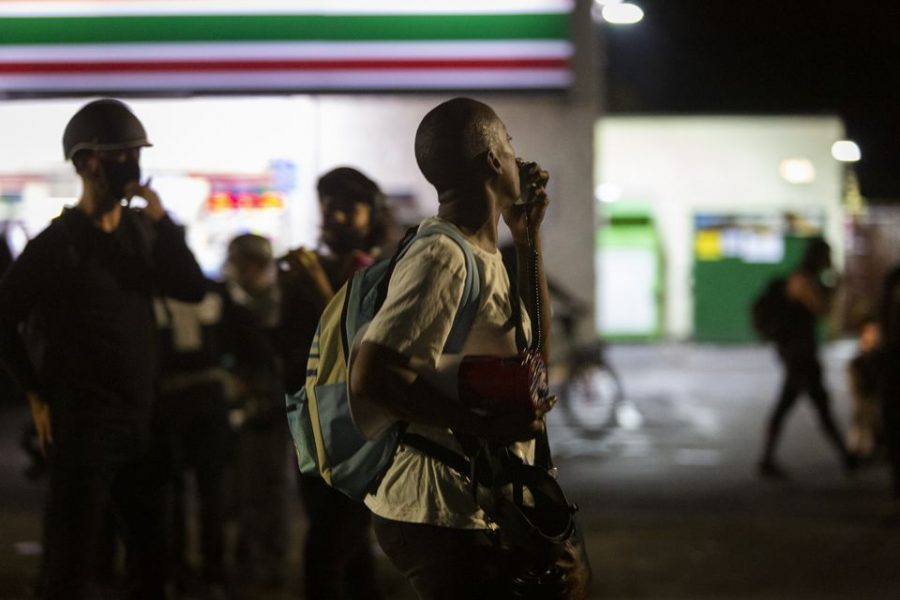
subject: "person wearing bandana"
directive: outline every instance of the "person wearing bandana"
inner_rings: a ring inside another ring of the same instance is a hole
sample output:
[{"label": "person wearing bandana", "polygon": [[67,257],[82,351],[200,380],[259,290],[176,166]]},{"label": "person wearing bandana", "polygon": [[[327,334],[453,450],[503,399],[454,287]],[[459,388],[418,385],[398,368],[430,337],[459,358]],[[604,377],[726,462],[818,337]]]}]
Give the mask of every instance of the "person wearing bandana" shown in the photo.
[{"label": "person wearing bandana", "polygon": [[[185,244],[183,232],[168,216],[157,193],[140,175],[141,148],[151,145],[142,124],[122,101],[102,99],[84,105],[69,121],[63,137],[65,159],[71,160],[83,186],[77,205],[67,209],[29,243],[0,283],[0,359],[26,393],[41,447],[50,465],[44,522],[44,548],[40,587],[40,597],[74,599],[90,597],[96,592],[92,580],[99,530],[110,505],[120,522],[128,556],[130,598],[164,598],[165,571],[162,507],[165,473],[151,443],[156,371],[156,353],[153,296],[159,294],[191,303],[203,299],[206,284],[196,260]],[[143,198],[144,209],[132,209],[122,201]]]}]

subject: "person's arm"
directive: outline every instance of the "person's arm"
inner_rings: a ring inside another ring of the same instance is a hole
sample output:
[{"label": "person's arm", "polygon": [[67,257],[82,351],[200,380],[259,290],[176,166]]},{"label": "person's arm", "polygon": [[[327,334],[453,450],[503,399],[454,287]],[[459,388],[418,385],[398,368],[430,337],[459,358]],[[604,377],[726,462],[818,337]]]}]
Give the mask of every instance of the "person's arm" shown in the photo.
[{"label": "person's arm", "polygon": [[808,274],[801,272],[794,272],[789,277],[787,281],[787,293],[788,297],[801,303],[809,310],[816,315],[822,315],[826,314],[830,311],[832,296],[831,290],[811,280]]},{"label": "person's arm", "polygon": [[174,223],[166,212],[157,193],[146,184],[133,183],[127,191],[129,197],[138,196],[146,200],[147,206],[141,211],[150,221],[155,231],[155,239],[153,245],[153,278],[159,292],[164,296],[191,303],[201,302],[206,292],[206,280],[193,254],[187,246],[183,229]]},{"label": "person's arm", "polygon": [[451,240],[435,236],[414,244],[395,270],[385,303],[370,324],[362,343],[356,352],[350,370],[350,392],[354,397],[379,406],[396,420],[427,425],[450,428],[461,433],[468,433],[500,442],[507,442],[534,437],[542,424],[529,411],[497,417],[481,416],[463,407],[455,400],[444,395],[421,375],[436,364],[448,336],[462,296],[466,276],[463,252]]},{"label": "person's arm", "polygon": [[32,312],[40,299],[50,290],[54,281],[59,281],[60,274],[55,271],[60,262],[50,251],[48,241],[50,237],[46,235],[28,244],[20,257],[10,267],[0,282],[0,361],[24,392],[28,401],[37,432],[40,448],[45,452],[48,445],[53,442],[49,407],[42,393],[38,375],[29,357],[19,328]]},{"label": "person's arm", "polygon": [[280,260],[279,269],[280,286],[290,291],[292,295],[304,298],[307,305],[314,311],[320,314],[336,292],[335,291],[315,251],[300,247],[290,251]]},{"label": "person's arm", "polygon": [[458,433],[469,434],[502,444],[531,439],[539,434],[543,426],[542,418],[549,406],[537,414],[526,411],[512,412],[499,415],[482,415],[462,407],[454,400],[443,395],[411,367],[409,358],[377,343],[364,341],[357,350],[351,373],[350,389],[353,396],[380,406],[398,421],[449,428]]},{"label": "person's arm", "polygon": [[542,242],[540,230],[549,201],[545,188],[550,175],[532,162],[527,180],[532,183],[527,190],[522,190],[524,203],[515,205],[504,212],[503,217],[512,235],[517,257],[517,274],[519,293],[531,317],[533,327],[540,320],[540,331],[533,330],[532,336],[540,336],[538,342],[546,361],[550,359],[550,332],[551,322],[550,299],[547,280],[544,269]]}]

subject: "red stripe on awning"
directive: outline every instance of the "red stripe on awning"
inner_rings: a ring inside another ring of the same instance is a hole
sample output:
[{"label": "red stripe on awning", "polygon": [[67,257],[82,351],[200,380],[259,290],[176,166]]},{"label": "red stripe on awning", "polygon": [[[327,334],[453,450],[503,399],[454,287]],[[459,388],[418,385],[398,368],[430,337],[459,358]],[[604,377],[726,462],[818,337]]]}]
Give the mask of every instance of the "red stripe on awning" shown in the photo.
[{"label": "red stripe on awning", "polygon": [[450,70],[473,69],[554,69],[567,67],[567,60],[559,58],[468,59],[424,59],[360,59],[250,60],[118,61],[61,63],[57,62],[0,62],[0,74],[55,73],[165,72],[267,71],[283,71],[287,70],[310,71],[375,70]]}]

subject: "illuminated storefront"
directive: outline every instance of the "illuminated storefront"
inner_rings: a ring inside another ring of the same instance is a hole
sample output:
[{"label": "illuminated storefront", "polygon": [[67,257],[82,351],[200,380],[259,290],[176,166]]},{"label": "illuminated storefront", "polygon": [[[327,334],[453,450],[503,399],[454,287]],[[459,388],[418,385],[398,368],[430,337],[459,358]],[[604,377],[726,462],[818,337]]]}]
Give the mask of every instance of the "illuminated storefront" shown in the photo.
[{"label": "illuminated storefront", "polygon": [[314,185],[319,174],[338,165],[353,165],[369,173],[389,193],[400,221],[414,221],[436,209],[434,192],[417,171],[411,144],[418,121],[435,103],[458,94],[479,97],[494,106],[512,131],[519,153],[541,161],[553,174],[551,193],[556,201],[547,222],[548,262],[557,264],[558,278],[586,300],[593,300],[592,269],[588,247],[593,223],[592,174],[593,123],[599,109],[596,61],[590,18],[582,19],[589,6],[569,0],[464,0],[421,3],[348,0],[264,0],[252,3],[221,0],[46,2],[2,2],[0,12],[0,93],[8,99],[0,103],[0,190],[2,215],[32,235],[79,194],[77,178],[62,160],[59,137],[68,118],[88,98],[111,95],[124,98],[144,122],[155,146],[144,151],[142,162],[167,205],[188,228],[189,241],[207,271],[214,275],[222,259],[225,240],[237,233],[251,230],[271,237],[278,252],[296,244],[315,245],[319,226]]}]

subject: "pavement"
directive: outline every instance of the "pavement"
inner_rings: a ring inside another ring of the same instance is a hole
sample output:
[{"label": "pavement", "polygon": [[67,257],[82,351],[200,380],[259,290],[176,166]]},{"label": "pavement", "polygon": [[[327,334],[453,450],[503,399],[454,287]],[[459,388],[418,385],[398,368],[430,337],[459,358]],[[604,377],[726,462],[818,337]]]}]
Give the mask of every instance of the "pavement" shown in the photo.
[{"label": "pavement", "polygon": [[[569,427],[557,409],[551,414],[550,433],[564,489],[577,505],[594,571],[594,597],[614,599],[646,598],[663,600],[764,599],[900,599],[900,526],[888,519],[886,466],[876,461],[848,477],[818,429],[811,407],[802,402],[788,419],[779,458],[790,473],[788,481],[759,481],[754,472],[765,420],[781,379],[773,353],[762,346],[723,346],[670,344],[612,346],[608,356],[622,377],[626,398],[620,426],[591,436]],[[28,482],[20,475],[26,461],[16,446],[19,427],[29,418],[22,406],[0,408],[0,599],[26,598],[38,566],[42,487]],[[297,503],[292,503],[288,581],[282,591],[243,588],[238,598],[300,598],[300,540],[307,525]],[[850,411],[844,368],[854,349],[849,342],[831,343],[822,353],[834,406],[842,425],[848,424]],[[387,598],[406,600],[415,596],[379,551],[379,572]]]}]

